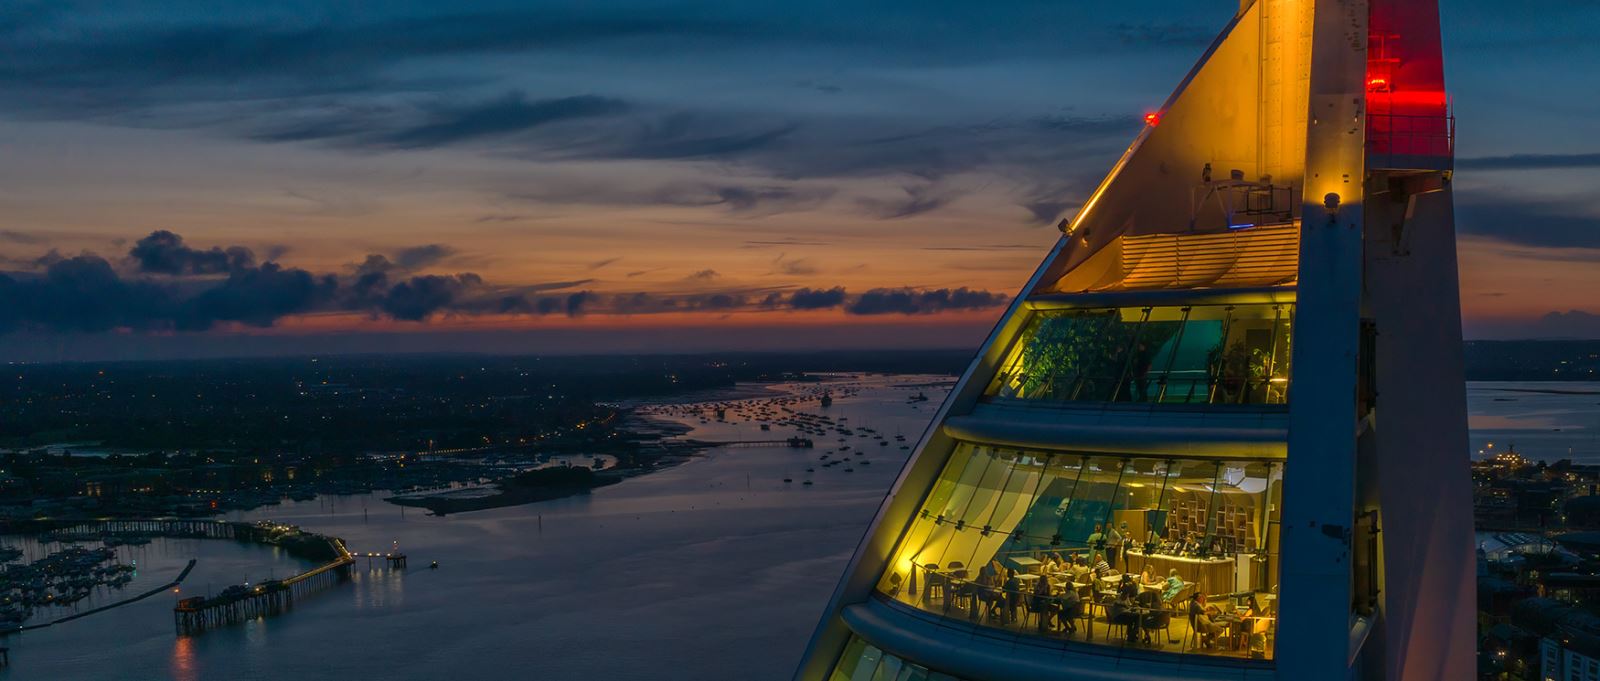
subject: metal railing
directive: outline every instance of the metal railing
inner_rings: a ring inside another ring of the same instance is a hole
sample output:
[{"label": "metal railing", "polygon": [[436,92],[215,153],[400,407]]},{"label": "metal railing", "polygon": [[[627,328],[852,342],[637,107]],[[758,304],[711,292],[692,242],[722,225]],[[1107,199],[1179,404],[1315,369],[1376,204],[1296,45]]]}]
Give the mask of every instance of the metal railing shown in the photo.
[{"label": "metal railing", "polygon": [[1449,169],[1453,163],[1455,130],[1455,117],[1451,115],[1419,115],[1384,113],[1369,113],[1367,131],[1368,165],[1375,168],[1404,168]]}]

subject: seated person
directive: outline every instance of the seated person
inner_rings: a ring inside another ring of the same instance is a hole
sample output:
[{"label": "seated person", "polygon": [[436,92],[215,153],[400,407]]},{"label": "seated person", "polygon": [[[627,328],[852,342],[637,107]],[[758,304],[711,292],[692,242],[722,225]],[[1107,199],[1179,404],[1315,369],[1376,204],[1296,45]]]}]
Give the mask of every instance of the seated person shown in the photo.
[{"label": "seated person", "polygon": [[1124,573],[1121,580],[1118,585],[1117,589],[1118,597],[1132,600],[1137,597],[1139,590],[1138,584],[1133,575]]},{"label": "seated person", "polygon": [[1243,619],[1258,616],[1261,612],[1254,593],[1247,595],[1241,604],[1235,611],[1239,618]]},{"label": "seated person", "polygon": [[[1139,641],[1141,613],[1133,598],[1126,589],[1119,589],[1117,595],[1107,606],[1107,618],[1110,623],[1124,626],[1127,643],[1135,643]],[[1131,579],[1125,579],[1124,584],[1132,585]]]},{"label": "seated person", "polygon": [[1040,556],[1038,569],[1041,574],[1051,574],[1059,569],[1057,564],[1051,554],[1045,553]]},{"label": "seated person", "polygon": [[1149,610],[1165,609],[1158,592],[1147,590],[1142,590],[1135,598],[1135,602],[1142,608]]},{"label": "seated person", "polygon": [[1023,588],[1022,582],[1018,577],[1018,572],[1014,570],[1007,570],[1005,579],[1001,587],[1003,591],[999,600],[1003,608],[1003,619],[1008,622],[1015,618],[1017,609],[1022,606]]},{"label": "seated person", "polygon": [[1073,576],[1075,582],[1083,582],[1091,570],[1081,554],[1073,557],[1069,570]]},{"label": "seated person", "polygon": [[979,570],[976,581],[981,585],[986,586],[995,586],[999,584],[1000,576],[1005,568],[996,561],[992,561],[983,565]]},{"label": "seated person", "polygon": [[1186,583],[1179,575],[1178,571],[1174,568],[1169,570],[1169,574],[1164,583],[1161,595],[1161,601],[1170,603],[1186,586]]},{"label": "seated person", "polygon": [[1058,552],[1051,552],[1049,555],[1053,563],[1056,567],[1055,572],[1065,572],[1070,570],[1072,566],[1072,562],[1068,559],[1064,557]]},{"label": "seated person", "polygon": [[1089,571],[1097,578],[1105,577],[1115,573],[1102,554],[1096,553],[1094,556],[1092,566]]},{"label": "seated person", "polygon": [[1147,590],[1143,590],[1134,600],[1141,613],[1141,626],[1144,643],[1149,644],[1154,642],[1149,632],[1166,627],[1166,618],[1170,618],[1171,612],[1161,601],[1158,592]]},{"label": "seated person", "polygon": [[1216,637],[1222,634],[1225,630],[1224,626],[1216,622],[1215,618],[1220,616],[1220,611],[1216,606],[1207,604],[1205,594],[1198,592],[1189,598],[1188,607],[1188,615],[1201,646],[1208,648],[1214,647]]},{"label": "seated person", "polygon": [[984,616],[990,616],[1003,607],[1003,595],[1001,589],[1005,579],[1004,575],[1006,568],[1001,567],[997,570],[991,565],[985,565],[980,571],[974,594],[979,607],[969,614],[969,619],[977,620],[980,614]]},{"label": "seated person", "polygon": [[1179,553],[1186,555],[1194,555],[1199,553],[1202,547],[1202,544],[1198,535],[1193,532],[1189,532],[1179,547]]},{"label": "seated person", "polygon": [[1040,631],[1051,630],[1055,628],[1051,620],[1053,617],[1059,619],[1060,609],[1059,603],[1052,596],[1052,587],[1048,578],[1035,580],[1030,598],[1031,609],[1038,614]]},{"label": "seated person", "polygon": [[1156,586],[1164,583],[1164,579],[1157,575],[1154,566],[1147,563],[1143,569],[1140,578],[1140,584],[1146,586]]},{"label": "seated person", "polygon": [[1058,619],[1064,626],[1067,633],[1071,634],[1077,631],[1075,620],[1083,616],[1083,600],[1076,588],[1070,586],[1064,590],[1060,600]]}]

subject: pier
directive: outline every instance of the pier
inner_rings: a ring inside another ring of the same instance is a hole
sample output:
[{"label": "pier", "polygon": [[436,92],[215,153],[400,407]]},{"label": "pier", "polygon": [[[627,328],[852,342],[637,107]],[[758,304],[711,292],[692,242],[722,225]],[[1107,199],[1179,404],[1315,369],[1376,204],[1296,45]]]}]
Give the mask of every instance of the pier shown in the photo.
[{"label": "pier", "polygon": [[712,446],[733,447],[781,447],[810,449],[815,447],[813,440],[799,437],[793,437],[785,439],[757,440],[747,440],[712,442],[705,443]]},{"label": "pier", "polygon": [[[332,587],[349,579],[351,567],[356,559],[338,538],[322,537],[336,553],[334,559],[318,567],[282,580],[270,580],[254,586],[244,585],[230,586],[214,597],[191,597],[180,600],[174,609],[174,624],[179,635],[190,635],[256,618],[281,614],[291,608],[296,600]],[[403,554],[398,565],[404,566]]]},{"label": "pier", "polygon": [[256,537],[257,526],[249,523],[230,522],[202,519],[172,519],[108,519],[73,523],[47,532],[47,538],[59,541],[89,541],[102,539],[108,536],[155,536],[179,538],[230,539],[251,540]]},{"label": "pier", "polygon": [[[229,586],[218,595],[183,598],[174,609],[174,623],[179,634],[194,634],[216,627],[281,613],[291,608],[295,601],[348,580],[357,556],[348,550],[341,539],[302,531],[295,526],[263,521],[251,523],[200,519],[158,518],[138,519],[60,520],[52,522],[12,523],[6,529],[13,531],[33,531],[58,541],[91,541],[117,537],[163,537],[230,540],[277,546],[303,559],[322,561],[317,567],[281,580]],[[406,556],[396,550],[386,553],[369,553],[364,556],[370,561],[381,558],[392,568],[405,568]],[[173,583],[107,607],[114,607],[172,588],[186,576],[193,566],[193,561]],[[106,609],[101,608],[44,625],[54,624]]]}]

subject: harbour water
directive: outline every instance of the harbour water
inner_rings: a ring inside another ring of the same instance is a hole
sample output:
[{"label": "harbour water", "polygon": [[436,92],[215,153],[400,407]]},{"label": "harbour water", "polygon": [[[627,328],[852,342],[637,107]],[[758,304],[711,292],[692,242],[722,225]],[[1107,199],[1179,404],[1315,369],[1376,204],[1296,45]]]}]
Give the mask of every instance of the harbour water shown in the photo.
[{"label": "harbour water", "polygon": [[[232,519],[270,519],[345,538],[354,552],[387,550],[396,543],[411,559],[403,573],[360,562],[352,582],[301,601],[287,614],[187,637],[175,635],[171,612],[175,599],[246,580],[283,576],[301,564],[268,548],[219,541],[158,539],[138,551],[139,578],[124,591],[131,594],[170,580],[191,557],[199,561],[179,594],[161,595],[56,627],[9,638],[12,665],[0,678],[55,680],[286,680],[380,676],[386,679],[787,679],[846,561],[903,463],[945,394],[948,377],[879,376],[834,378],[834,403],[825,410],[813,402],[797,409],[872,428],[889,442],[852,436],[853,450],[865,449],[869,465],[821,467],[820,457],[839,444],[834,433],[816,437],[818,448],[736,447],[714,449],[682,465],[595,490],[592,494],[511,508],[438,517],[384,503],[381,493],[295,502],[235,515]],[[1473,384],[1469,392],[1474,447],[1516,445],[1526,456],[1600,462],[1600,383]],[[783,438],[794,432],[776,425],[768,432],[730,410],[727,423],[678,415],[699,440]],[[741,394],[789,395],[817,385],[742,386]]]},{"label": "harbour water", "polygon": [[1561,459],[1569,459],[1581,464],[1600,464],[1600,382],[1473,382],[1468,385],[1469,422],[1473,455],[1480,458],[1515,447],[1517,452],[1530,459],[1554,462]]}]

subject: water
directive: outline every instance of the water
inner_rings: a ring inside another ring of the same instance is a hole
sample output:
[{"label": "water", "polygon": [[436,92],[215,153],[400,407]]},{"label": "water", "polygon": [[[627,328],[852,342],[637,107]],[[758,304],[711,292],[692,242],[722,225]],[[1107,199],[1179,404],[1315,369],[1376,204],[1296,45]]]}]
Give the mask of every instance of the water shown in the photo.
[{"label": "water", "polygon": [[[850,438],[854,449],[866,448],[871,466],[820,468],[818,457],[837,443],[833,434],[818,439],[819,449],[739,448],[716,450],[683,465],[597,490],[588,496],[440,518],[386,504],[379,495],[318,499],[234,515],[238,519],[268,518],[343,537],[356,552],[386,550],[397,540],[412,564],[404,574],[359,564],[353,582],[302,601],[289,614],[188,637],[175,636],[170,613],[178,594],[162,595],[58,627],[8,639],[13,664],[0,678],[58,680],[325,679],[368,676],[419,681],[455,678],[636,679],[787,679],[844,566],[908,453],[892,437],[898,432],[914,443],[938,406],[945,390],[918,385],[931,378],[899,376],[846,381],[861,383],[860,393],[837,398],[826,414],[878,429],[891,444],[879,447],[869,438]],[[1474,448],[1491,441],[1537,457],[1566,456],[1600,463],[1600,396],[1507,392],[1504,388],[1600,391],[1600,384],[1474,384],[1469,389]],[[125,594],[169,581],[190,557],[200,560],[182,595],[292,570],[296,562],[273,551],[224,541],[158,541],[139,550],[140,577]],[[737,426],[684,419],[701,439],[788,437],[786,428],[764,432],[730,413]],[[919,389],[932,399],[907,403]],[[802,386],[775,386],[779,394]]]},{"label": "water", "polygon": [[1578,463],[1600,463],[1600,382],[1472,382],[1467,385],[1472,454],[1477,457],[1488,456],[1514,445],[1519,453],[1528,458],[1553,462],[1567,457]]},{"label": "water", "polygon": [[[944,395],[942,389],[891,387],[930,377],[867,378],[859,394],[837,397],[826,413],[884,432],[890,446],[852,437],[853,447],[870,449],[868,466],[816,468],[812,487],[799,484],[836,435],[814,449],[730,448],[581,497],[440,518],[386,504],[376,494],[287,504],[235,516],[247,519],[268,518],[343,537],[354,551],[385,550],[397,539],[412,567],[402,575],[362,564],[355,582],[302,601],[288,614],[187,638],[174,636],[171,609],[178,595],[162,596],[10,640],[12,665],[3,678],[61,680],[96,679],[319,679],[366,675],[434,681],[441,678],[780,679],[790,674],[851,552],[908,454],[892,438],[898,430],[914,443]],[[792,431],[744,422],[714,425],[693,435],[710,440],[739,434],[751,439],[787,437]],[[231,559],[223,572],[258,575],[264,568]],[[215,557],[205,553],[184,591],[202,589],[194,584]],[[174,575],[190,555],[175,549],[168,562]],[[213,550],[245,550],[230,542],[211,542]],[[931,401],[906,403],[920,389]]]}]

